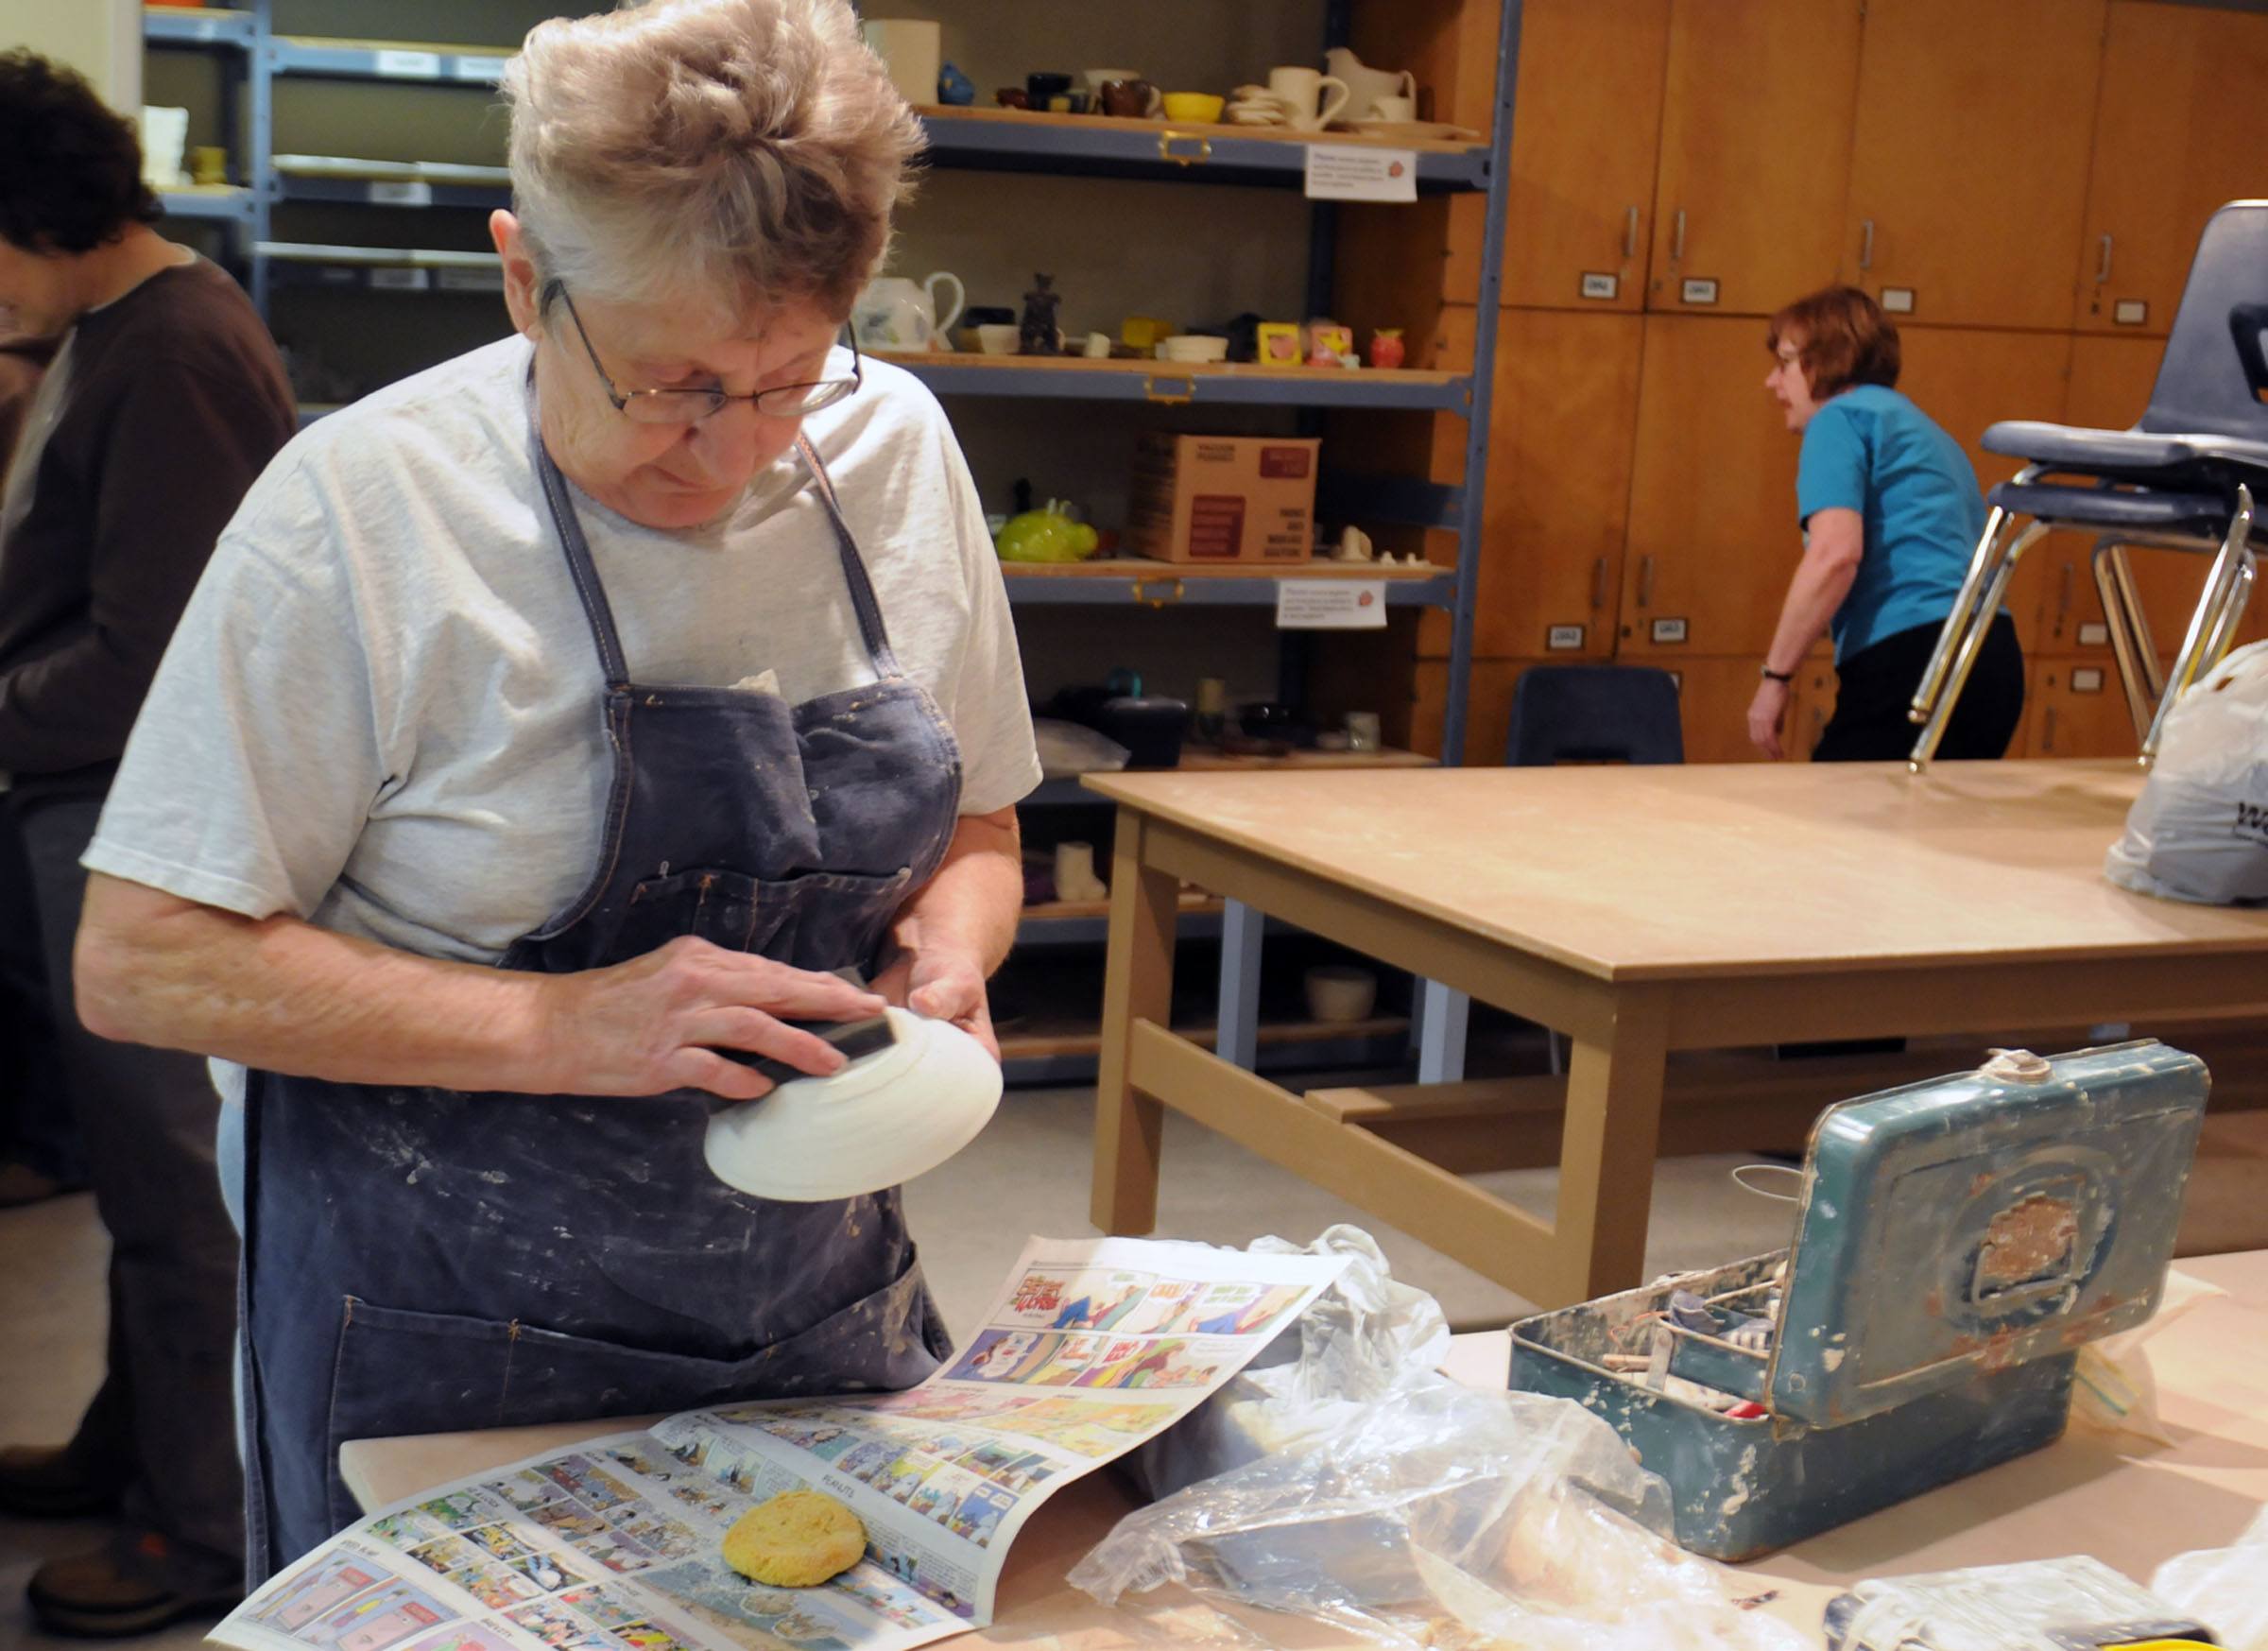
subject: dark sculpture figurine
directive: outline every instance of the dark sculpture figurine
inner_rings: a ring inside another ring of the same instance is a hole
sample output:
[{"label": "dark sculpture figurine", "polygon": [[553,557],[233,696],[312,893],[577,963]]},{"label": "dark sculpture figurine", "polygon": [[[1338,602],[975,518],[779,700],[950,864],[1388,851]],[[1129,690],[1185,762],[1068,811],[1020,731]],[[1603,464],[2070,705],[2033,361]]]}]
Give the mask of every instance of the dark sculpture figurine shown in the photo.
[{"label": "dark sculpture figurine", "polygon": [[1036,272],[1034,289],[1023,295],[1023,306],[1020,324],[1019,353],[1032,355],[1056,355],[1060,353],[1059,331],[1055,316],[1062,295],[1052,290],[1052,276]]}]

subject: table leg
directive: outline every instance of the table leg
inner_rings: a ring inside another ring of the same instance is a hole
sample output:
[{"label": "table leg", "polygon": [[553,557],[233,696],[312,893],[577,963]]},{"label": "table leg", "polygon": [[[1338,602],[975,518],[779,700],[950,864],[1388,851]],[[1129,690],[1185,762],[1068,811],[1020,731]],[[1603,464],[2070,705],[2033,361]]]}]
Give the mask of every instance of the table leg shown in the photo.
[{"label": "table leg", "polygon": [[1565,1300],[1588,1299],[1641,1283],[1666,1061],[1667,1006],[1658,994],[1626,988],[1616,995],[1606,1040],[1577,1035],[1572,1043],[1555,1235]]},{"label": "table leg", "polygon": [[1464,1075],[1470,998],[1464,994],[1431,979],[1418,981],[1418,1081],[1422,1084],[1458,1082]]},{"label": "table leg", "polygon": [[1097,1106],[1091,1219],[1110,1234],[1143,1234],[1155,1229],[1162,1105],[1133,1091],[1129,1081],[1130,1042],[1137,1021],[1169,1025],[1178,879],[1143,864],[1143,819],[1122,808],[1116,820]]}]

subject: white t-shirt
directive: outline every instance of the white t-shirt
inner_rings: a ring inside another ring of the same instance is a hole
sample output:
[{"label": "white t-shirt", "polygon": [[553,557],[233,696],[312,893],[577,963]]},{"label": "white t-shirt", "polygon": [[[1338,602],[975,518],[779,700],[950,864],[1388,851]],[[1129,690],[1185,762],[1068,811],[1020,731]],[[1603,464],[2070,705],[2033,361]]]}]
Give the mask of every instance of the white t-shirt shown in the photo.
[{"label": "white t-shirt", "polygon": [[[604,673],[532,466],[527,341],[513,336],[398,383],[303,431],[265,472],[226,530],[163,661],[83,864],[91,868],[256,919],[281,912],[430,957],[490,962],[580,894],[593,873],[612,765],[601,715]],[[902,670],[935,697],[962,747],[964,814],[990,813],[1018,801],[1040,778],[1006,597],[966,463],[936,401],[911,374],[869,359],[859,393],[806,420],[870,575]],[[570,490],[619,626],[633,681],[727,686],[771,670],[791,703],[873,679],[823,503],[791,450],[719,525],[683,533],[644,528]]]}]

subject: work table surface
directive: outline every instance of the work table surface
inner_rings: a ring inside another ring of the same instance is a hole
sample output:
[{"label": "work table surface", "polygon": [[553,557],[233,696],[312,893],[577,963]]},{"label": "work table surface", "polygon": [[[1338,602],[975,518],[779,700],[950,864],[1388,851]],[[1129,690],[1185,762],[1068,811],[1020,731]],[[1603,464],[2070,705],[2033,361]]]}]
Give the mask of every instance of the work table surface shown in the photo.
[{"label": "work table surface", "polygon": [[1088,788],[1153,820],[1253,853],[1598,978],[1618,982],[1939,964],[2024,954],[2045,958],[2115,958],[2166,949],[2268,961],[2268,910],[2196,906],[2135,895],[2107,882],[2101,868],[2144,778],[2132,763],[2110,761],[1944,763],[1916,777],[1901,764],[1750,765],[1233,773],[1142,772],[1087,776]]}]

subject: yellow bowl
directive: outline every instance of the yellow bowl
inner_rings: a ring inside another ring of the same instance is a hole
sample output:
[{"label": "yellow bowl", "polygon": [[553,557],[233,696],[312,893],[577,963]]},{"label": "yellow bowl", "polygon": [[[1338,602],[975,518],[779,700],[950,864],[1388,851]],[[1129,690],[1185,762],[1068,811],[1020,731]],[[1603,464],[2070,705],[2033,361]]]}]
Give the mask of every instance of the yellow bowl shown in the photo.
[{"label": "yellow bowl", "polygon": [[1189,124],[1211,124],[1218,121],[1225,107],[1225,99],[1219,95],[1194,93],[1165,93],[1162,97],[1163,112],[1169,121]]}]

